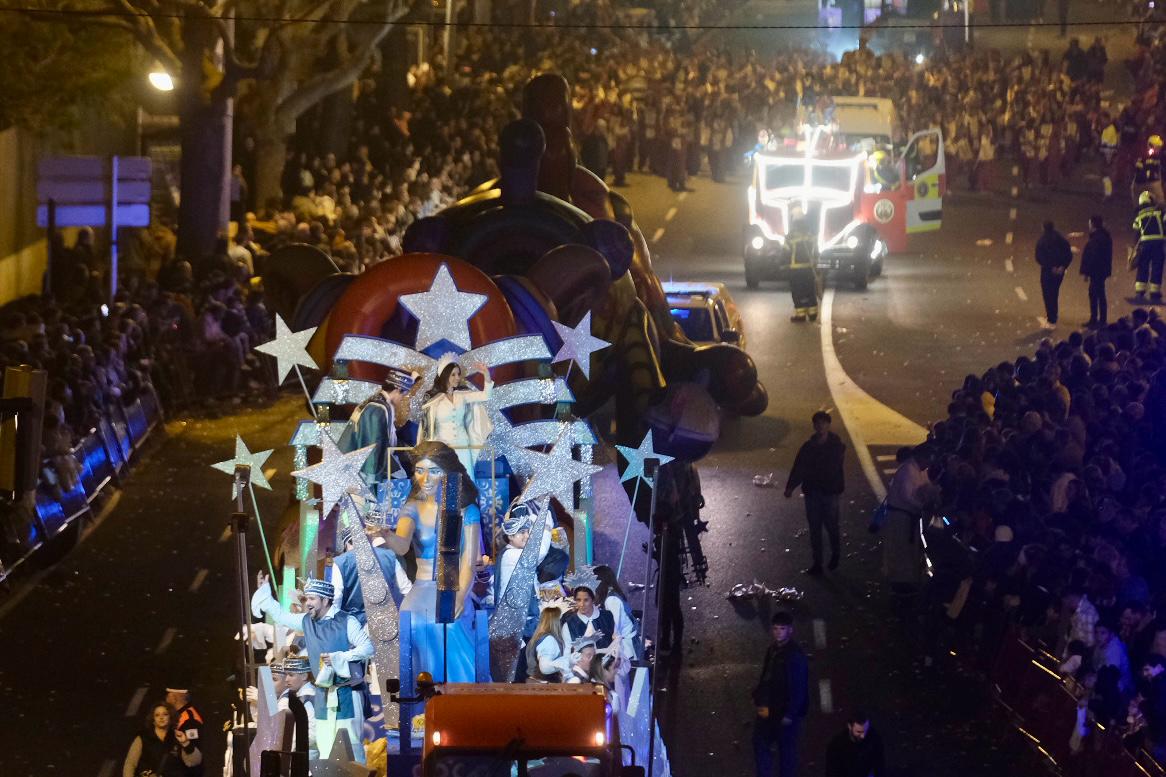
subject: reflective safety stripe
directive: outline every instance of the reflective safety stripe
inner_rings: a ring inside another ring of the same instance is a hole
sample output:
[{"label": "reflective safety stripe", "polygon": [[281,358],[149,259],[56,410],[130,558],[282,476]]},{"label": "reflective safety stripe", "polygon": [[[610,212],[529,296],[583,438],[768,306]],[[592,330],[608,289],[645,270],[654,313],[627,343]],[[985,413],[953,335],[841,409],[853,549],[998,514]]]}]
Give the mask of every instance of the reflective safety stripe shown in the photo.
[{"label": "reflective safety stripe", "polygon": [[1147,287],[1147,283],[1142,281],[1135,281],[1135,292],[1144,292]]},{"label": "reflective safety stripe", "polygon": [[1161,284],[1149,283],[1149,291],[1152,293],[1160,293],[1161,289]]}]

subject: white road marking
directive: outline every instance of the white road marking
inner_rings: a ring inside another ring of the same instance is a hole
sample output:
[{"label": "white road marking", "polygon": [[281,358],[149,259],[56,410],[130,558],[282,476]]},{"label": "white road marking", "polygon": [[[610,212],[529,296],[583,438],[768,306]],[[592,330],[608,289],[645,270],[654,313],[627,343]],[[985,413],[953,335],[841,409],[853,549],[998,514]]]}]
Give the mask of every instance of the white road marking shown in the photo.
[{"label": "white road marking", "polygon": [[193,593],[197,593],[207,578],[210,570],[201,567],[198,571],[188,589],[189,592]]},{"label": "white road marking", "polygon": [[664,236],[665,230],[662,226],[655,231],[652,238],[652,242],[658,242]]},{"label": "white road marking", "polygon": [[680,202],[684,202],[688,195],[688,192],[682,192],[678,194],[677,201]]},{"label": "white road marking", "polygon": [[133,717],[137,715],[148,691],[148,687],[143,686],[137,689],[131,699],[125,713],[125,717]]},{"label": "white road marking", "polygon": [[1012,176],[1015,177],[1019,175],[1020,169],[1018,165],[1013,165],[1011,171]]},{"label": "white road marking", "polygon": [[665,222],[670,222],[676,215],[678,211],[678,207],[672,206],[666,213],[664,218]]},{"label": "white road marking", "polygon": [[895,454],[882,454],[875,457],[877,461],[883,462],[890,461],[895,461],[897,457]]},{"label": "white road marking", "polygon": [[225,543],[230,539],[231,535],[231,529],[230,525],[227,525],[220,536],[217,541],[219,543]]},{"label": "white road marking", "polygon": [[1019,299],[1023,302],[1027,301],[1028,299],[1027,295],[1022,287],[1018,286],[1014,290]]},{"label": "white road marking", "polygon": [[988,247],[993,244],[993,240],[989,238],[984,238],[976,240],[976,245],[979,247]]},{"label": "white road marking", "polygon": [[116,761],[113,759],[108,759],[103,762],[102,766],[98,773],[98,777],[112,777],[113,774],[116,767]]},{"label": "white road marking", "polygon": [[1005,240],[1005,245],[1012,245],[1014,237],[1014,232],[1010,231],[1006,233]]},{"label": "white road marking", "polygon": [[881,469],[884,474],[893,476],[897,470],[895,467],[885,467]]},{"label": "white road marking", "polygon": [[886,488],[869,449],[868,445],[900,446],[917,444],[926,438],[927,430],[872,397],[853,381],[843,368],[837,356],[833,343],[832,306],[835,290],[831,288],[826,290],[820,306],[820,342],[825,372],[833,403],[838,409],[849,435],[863,472],[876,498],[881,501],[886,495]]},{"label": "white road marking", "polygon": [[1017,207],[1012,207],[1009,213],[1009,217],[1011,221],[1015,221],[1017,219],[1018,211]]},{"label": "white road marking", "polygon": [[1015,185],[1011,187],[1011,195],[1014,199],[1019,196],[1019,187]]},{"label": "white road marking", "polygon": [[176,634],[176,628],[171,626],[165,630],[154,652],[159,655],[166,651],[173,641]]},{"label": "white road marking", "polygon": [[823,714],[830,714],[833,712],[833,704],[831,682],[829,679],[820,679],[819,684],[820,709]]},{"label": "white road marking", "polygon": [[1013,259],[1010,257],[1005,259],[1005,268],[1008,273],[1014,273],[1014,268]]},{"label": "white road marking", "polygon": [[277,469],[273,467],[264,470],[264,475],[268,480],[272,479],[277,472]]},{"label": "white road marking", "polygon": [[812,620],[814,639],[815,649],[822,650],[826,648],[827,644],[827,636],[825,620],[820,618]]}]

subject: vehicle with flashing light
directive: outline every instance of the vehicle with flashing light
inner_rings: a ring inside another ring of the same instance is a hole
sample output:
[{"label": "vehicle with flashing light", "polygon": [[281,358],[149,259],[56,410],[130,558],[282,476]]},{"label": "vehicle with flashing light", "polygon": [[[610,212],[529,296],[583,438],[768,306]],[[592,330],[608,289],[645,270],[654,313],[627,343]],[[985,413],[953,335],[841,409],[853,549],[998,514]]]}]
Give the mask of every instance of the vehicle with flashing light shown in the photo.
[{"label": "vehicle with flashing light", "polygon": [[623,765],[623,752],[632,748],[621,746],[611,707],[603,689],[589,684],[547,684],[449,683],[434,687],[424,709],[425,733],[421,774],[427,777],[450,775],[473,777],[644,777],[643,767]]},{"label": "vehicle with flashing light", "polygon": [[744,263],[746,286],[756,289],[761,281],[784,279],[790,258],[786,237],[791,221],[800,212],[817,234],[819,270],[831,272],[862,290],[882,272],[883,261],[889,252],[906,251],[909,235],[940,229],[946,184],[943,136],[937,127],[914,133],[898,153],[892,144],[898,126],[892,101],[878,98],[836,97],[827,100],[816,121],[803,123],[799,137],[782,138],[765,135],[752,155],[753,175],[748,191],[748,224],[744,238]]},{"label": "vehicle with flashing light", "polygon": [[743,349],[747,346],[741,315],[734,301],[723,283],[689,282],[668,281],[662,284],[671,313],[689,340],[699,344],[732,343]]}]

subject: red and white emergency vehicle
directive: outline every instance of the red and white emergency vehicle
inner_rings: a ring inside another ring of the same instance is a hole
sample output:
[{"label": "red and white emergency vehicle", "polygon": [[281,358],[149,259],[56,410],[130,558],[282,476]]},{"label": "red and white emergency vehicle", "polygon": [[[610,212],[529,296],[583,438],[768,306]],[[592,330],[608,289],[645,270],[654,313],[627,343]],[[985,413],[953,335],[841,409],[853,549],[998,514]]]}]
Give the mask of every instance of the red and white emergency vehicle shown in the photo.
[{"label": "red and white emergency vehicle", "polygon": [[803,124],[799,138],[764,137],[752,157],[753,175],[748,191],[749,224],[745,236],[744,256],[746,285],[755,289],[762,280],[781,279],[790,264],[786,237],[792,219],[800,210],[817,234],[819,254],[818,267],[824,271],[835,271],[861,289],[881,272],[884,257],[890,252],[906,250],[909,235],[941,228],[942,202],[946,186],[943,139],[939,128],[914,133],[897,156],[892,147],[896,119],[892,101],[879,98],[840,97],[831,99],[825,122]]}]

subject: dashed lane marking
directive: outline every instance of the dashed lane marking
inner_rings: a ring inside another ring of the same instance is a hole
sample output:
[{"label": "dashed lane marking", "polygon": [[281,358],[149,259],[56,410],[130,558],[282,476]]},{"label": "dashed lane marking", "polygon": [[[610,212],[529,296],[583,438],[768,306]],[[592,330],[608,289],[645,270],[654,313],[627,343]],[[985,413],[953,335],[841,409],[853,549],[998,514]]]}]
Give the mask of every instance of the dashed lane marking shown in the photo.
[{"label": "dashed lane marking", "polygon": [[1013,259],[1009,257],[1005,259],[1005,268],[1008,273],[1014,273],[1014,266]]},{"label": "dashed lane marking", "polygon": [[1027,301],[1028,299],[1027,295],[1022,287],[1018,286],[1014,290],[1019,299],[1023,302]]},{"label": "dashed lane marking", "polygon": [[96,777],[112,777],[113,774],[116,767],[116,761],[113,759],[106,759],[103,763]]},{"label": "dashed lane marking", "polygon": [[819,689],[820,709],[823,714],[830,714],[833,712],[833,703],[831,683],[830,679],[821,679],[819,682]]},{"label": "dashed lane marking", "polygon": [[669,222],[677,215],[678,209],[677,207],[673,206],[666,213],[664,217],[665,222]]},{"label": "dashed lane marking", "polygon": [[171,626],[165,630],[157,646],[154,651],[156,655],[160,655],[166,651],[172,643],[177,633],[176,628]]},{"label": "dashed lane marking", "polygon": [[210,571],[204,567],[198,570],[188,590],[191,593],[197,593],[207,578]]},{"label": "dashed lane marking", "polygon": [[1019,186],[1013,185],[1010,191],[1013,198],[1019,197]]},{"label": "dashed lane marking", "polygon": [[677,201],[680,202],[684,202],[688,196],[688,192],[682,192],[678,194]]},{"label": "dashed lane marking", "polygon": [[655,231],[652,238],[652,242],[659,242],[665,232],[665,230],[662,226]]},{"label": "dashed lane marking", "polygon": [[882,470],[883,474],[893,476],[898,469],[895,467],[883,467]]},{"label": "dashed lane marking", "polygon": [[1014,232],[1010,231],[1006,233],[1005,240],[1005,245],[1012,245],[1014,237]]},{"label": "dashed lane marking", "polygon": [[838,409],[851,440],[864,475],[877,499],[882,500],[886,495],[886,488],[868,445],[900,446],[917,444],[927,437],[927,430],[872,397],[852,380],[840,363],[833,344],[832,307],[835,289],[828,289],[824,294],[821,305],[820,345],[827,382],[833,403]]},{"label": "dashed lane marking", "polygon": [[875,456],[875,459],[880,462],[893,461],[897,460],[895,454],[882,454]]},{"label": "dashed lane marking", "polygon": [[827,633],[825,620],[820,618],[812,620],[815,650],[822,650],[826,648],[827,644]]},{"label": "dashed lane marking", "polygon": [[1014,177],[1018,176],[1020,171],[1018,165],[1013,165],[1011,171],[1012,176]]},{"label": "dashed lane marking", "polygon": [[1018,211],[1017,207],[1011,207],[1009,214],[1009,220],[1014,221],[1017,219]]},{"label": "dashed lane marking", "polygon": [[137,715],[148,691],[148,687],[143,686],[138,688],[133,695],[126,709],[125,717],[133,717]]},{"label": "dashed lane marking", "polygon": [[227,525],[220,536],[217,541],[219,543],[225,543],[230,539],[231,535],[231,529],[230,525]]}]

